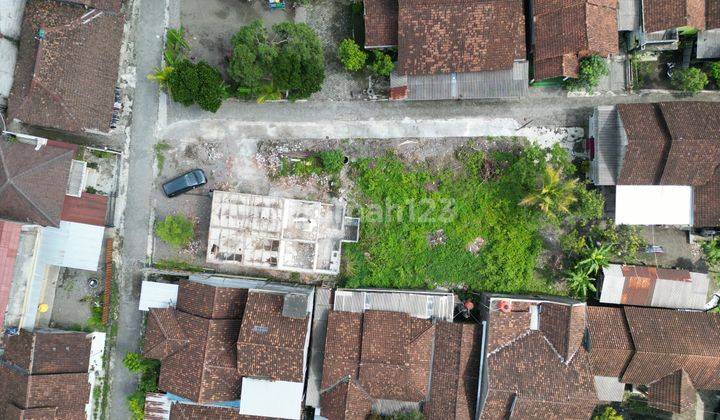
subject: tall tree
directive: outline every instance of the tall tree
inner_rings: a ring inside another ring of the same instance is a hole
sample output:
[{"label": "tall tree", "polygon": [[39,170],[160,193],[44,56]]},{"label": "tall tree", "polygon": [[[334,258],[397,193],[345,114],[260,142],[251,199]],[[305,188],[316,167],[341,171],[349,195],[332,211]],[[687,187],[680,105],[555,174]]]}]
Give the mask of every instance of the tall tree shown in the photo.
[{"label": "tall tree", "polygon": [[577,186],[577,179],[564,179],[562,171],[548,164],[546,165],[542,176],[538,183],[538,187],[536,191],[529,194],[520,202],[521,205],[535,207],[552,219],[556,219],[560,215],[567,214],[570,210],[570,206],[577,201],[575,193]]},{"label": "tall tree", "polygon": [[273,26],[277,38],[275,41],[278,49],[272,70],[273,81],[279,90],[288,92],[289,98],[307,98],[313,93],[319,91],[325,78],[323,50],[319,39],[315,33],[307,24],[284,22]]},{"label": "tall tree", "polygon": [[238,83],[240,87],[248,90],[253,93],[258,90],[263,83],[269,76],[275,59],[277,55],[277,49],[275,45],[270,43],[268,33],[260,20],[256,20],[241,28],[232,38],[233,51],[228,71],[233,80]]}]

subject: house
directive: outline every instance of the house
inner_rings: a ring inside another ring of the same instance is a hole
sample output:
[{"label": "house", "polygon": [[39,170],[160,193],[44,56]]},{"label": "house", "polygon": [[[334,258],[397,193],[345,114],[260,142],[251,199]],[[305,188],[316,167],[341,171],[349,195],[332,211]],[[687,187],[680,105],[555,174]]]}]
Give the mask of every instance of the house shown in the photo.
[{"label": "house", "polygon": [[710,284],[709,274],[690,272],[686,270],[666,269],[653,267],[633,266],[611,264],[603,269],[600,303],[642,306],[649,306],[680,309],[689,309],[702,310],[706,306]]},{"label": "house", "polygon": [[46,330],[31,332],[20,330],[19,334],[5,337],[5,352],[0,358],[0,418],[7,419],[47,418],[58,419],[93,419],[94,406],[93,389],[98,385],[98,379],[103,376],[102,363],[105,341],[105,333],[95,333],[69,332],[54,330]]},{"label": "house", "polygon": [[368,0],[364,2],[365,48],[398,48],[398,58],[395,71],[391,77],[391,99],[426,100],[441,99],[507,98],[527,96],[528,87],[528,67],[525,44],[525,19],[522,0],[468,0],[461,2],[450,0]]},{"label": "house", "polygon": [[541,80],[559,77],[578,78],[580,59],[595,54],[605,57],[619,52],[618,37],[618,21],[617,0],[577,0],[566,2],[560,2],[548,0],[533,0],[533,10],[534,80]]},{"label": "house", "polygon": [[568,299],[556,298],[537,298],[513,297],[487,294],[483,296],[484,319],[487,328],[484,336],[481,361],[482,379],[478,396],[478,414],[480,419],[539,418],[588,419],[598,403],[590,363],[589,348],[585,339],[587,310],[586,304]]},{"label": "house", "polygon": [[319,415],[330,420],[343,419],[364,419],[372,413],[387,415],[400,411],[422,411],[426,418],[461,419],[474,418],[479,368],[479,348],[483,329],[476,323],[453,323],[453,305],[446,305],[455,298],[449,293],[365,290],[358,291],[338,290],[335,295],[334,306],[328,312],[320,397]]},{"label": "house", "polygon": [[25,9],[13,85],[8,101],[8,117],[26,124],[75,133],[96,132],[106,133],[110,131],[114,111],[115,95],[124,25],[124,18],[120,12],[121,0],[78,0],[69,2],[54,0],[28,0]]},{"label": "house", "polygon": [[622,307],[588,307],[589,345],[591,349],[591,360],[592,370],[595,380],[606,385],[597,388],[600,401],[621,401],[626,384],[646,386],[649,406],[675,413],[684,412],[694,406],[696,390],[720,390],[720,351],[715,344],[720,337],[720,315],[702,312],[680,311],[668,309],[626,306]]},{"label": "house", "polygon": [[213,411],[218,407],[231,408],[237,415],[292,419],[301,419],[308,354],[313,297],[312,287],[270,283],[263,280],[194,276],[188,280],[181,280],[175,296],[160,301],[176,300],[176,307],[150,308],[143,350],[144,356],[162,361],[158,388],[166,393],[164,398],[174,411],[174,404],[200,404]]},{"label": "house", "polygon": [[359,235],[359,219],[345,216],[345,205],[338,203],[330,204],[308,201],[221,191],[213,191],[207,254],[207,262],[211,263],[319,274],[337,275],[340,269],[341,247],[343,242],[357,242]]},{"label": "house", "polygon": [[688,30],[705,30],[708,23],[712,18],[705,12],[714,8],[716,0],[618,0],[618,8],[619,30],[632,32],[632,42],[642,49],[658,51],[667,50],[675,50],[680,46],[679,37],[682,32]]},{"label": "house", "polygon": [[18,141],[0,141],[0,221],[3,227],[0,249],[5,249],[5,256],[8,266],[0,271],[0,312],[6,326],[18,326],[31,330],[38,324],[37,307],[42,302],[47,302],[50,294],[54,294],[54,286],[61,267],[96,271],[100,262],[104,235],[107,209],[107,197],[85,193],[87,166],[86,162],[73,159],[77,152],[77,146],[50,140],[41,140],[28,144]]},{"label": "house", "polygon": [[720,102],[672,102],[671,103],[629,104],[597,108],[590,119],[587,149],[590,159],[589,177],[594,184],[614,194],[614,217],[617,224],[648,225],[675,225],[689,228],[720,227]]}]

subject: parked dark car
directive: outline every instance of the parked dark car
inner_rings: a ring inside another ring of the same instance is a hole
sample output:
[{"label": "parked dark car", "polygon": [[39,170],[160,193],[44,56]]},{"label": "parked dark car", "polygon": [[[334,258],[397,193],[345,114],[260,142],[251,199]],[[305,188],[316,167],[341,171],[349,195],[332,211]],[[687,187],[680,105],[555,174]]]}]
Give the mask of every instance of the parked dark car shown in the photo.
[{"label": "parked dark car", "polygon": [[165,182],[162,187],[164,192],[167,197],[173,197],[182,194],[206,184],[207,180],[204,172],[200,169],[194,169],[184,174]]}]

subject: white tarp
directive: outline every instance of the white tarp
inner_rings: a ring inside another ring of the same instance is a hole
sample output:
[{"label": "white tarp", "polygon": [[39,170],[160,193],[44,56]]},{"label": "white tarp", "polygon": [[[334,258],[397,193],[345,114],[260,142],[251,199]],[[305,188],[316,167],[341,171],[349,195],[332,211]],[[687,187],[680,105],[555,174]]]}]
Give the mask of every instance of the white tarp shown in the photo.
[{"label": "white tarp", "polygon": [[300,382],[274,381],[250,378],[245,377],[242,381],[241,391],[240,410],[240,415],[250,415],[274,418],[291,419],[300,419],[301,417],[304,384]]},{"label": "white tarp", "polygon": [[49,227],[44,228],[43,231],[40,256],[45,264],[92,271],[98,271],[104,235],[104,227],[65,221],[60,221],[59,228]]},{"label": "white tarp", "polygon": [[142,284],[139,305],[139,310],[144,311],[149,311],[150,308],[162,308],[175,307],[177,300],[179,286],[176,284],[162,283],[149,281],[143,281]]},{"label": "white tarp", "polygon": [[616,188],[616,207],[615,220],[617,224],[640,225],[672,225],[691,226],[693,222],[693,195],[691,186],[663,186],[651,185],[647,186],[619,185]]}]

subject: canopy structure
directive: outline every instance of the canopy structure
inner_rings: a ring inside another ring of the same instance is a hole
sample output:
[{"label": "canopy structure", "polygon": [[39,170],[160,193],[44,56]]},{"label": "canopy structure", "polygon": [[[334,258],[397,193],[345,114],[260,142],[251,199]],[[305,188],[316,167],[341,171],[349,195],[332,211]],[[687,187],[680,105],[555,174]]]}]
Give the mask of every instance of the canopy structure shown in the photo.
[{"label": "canopy structure", "polygon": [[618,185],[616,189],[616,199],[615,220],[617,224],[640,225],[672,225],[693,226],[693,190],[691,186],[629,185]]}]

